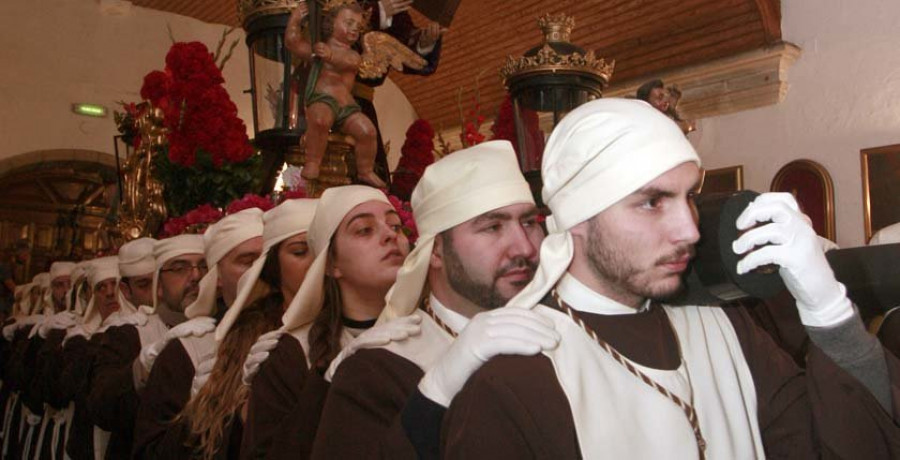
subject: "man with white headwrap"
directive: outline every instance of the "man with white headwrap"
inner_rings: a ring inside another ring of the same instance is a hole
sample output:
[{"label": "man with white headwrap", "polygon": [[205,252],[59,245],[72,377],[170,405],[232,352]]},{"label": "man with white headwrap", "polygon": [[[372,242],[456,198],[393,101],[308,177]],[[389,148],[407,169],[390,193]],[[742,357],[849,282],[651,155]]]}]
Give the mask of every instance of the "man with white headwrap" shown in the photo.
[{"label": "man with white headwrap", "polygon": [[[90,295],[80,324],[68,330],[63,345],[60,369],[52,382],[55,400],[58,407],[66,406],[68,426],[61,436],[66,455],[75,460],[86,460],[95,458],[93,449],[95,430],[86,402],[89,389],[90,378],[94,368],[97,351],[106,329],[120,320],[135,313],[134,307],[122,301],[120,290],[120,258],[116,256],[108,256],[91,260],[85,265],[86,283],[82,293]],[[54,437],[60,437],[59,433],[54,432]],[[98,436],[102,433],[97,429]]]},{"label": "man with white headwrap", "polygon": [[541,261],[533,282],[509,302],[509,308],[530,308],[553,322],[562,339],[556,348],[535,356],[500,356],[485,363],[456,396],[444,419],[442,455],[451,458],[798,458],[826,456],[841,458],[884,458],[900,446],[897,427],[891,415],[900,413],[890,394],[887,367],[900,371],[896,358],[883,352],[874,337],[867,334],[844,289],[834,278],[817,236],[789,194],[761,194],[737,219],[736,228],[747,231],[732,244],[736,254],[746,254],[736,268],[742,274],[764,264],[777,264],[812,340],[805,373],[740,309],[699,306],[668,307],[663,300],[677,292],[699,236],[692,198],[700,178],[699,158],[676,125],[644,101],[604,99],[586,103],[569,113],[553,131],[543,156],[544,197],[553,214],[541,250]]},{"label": "man with white headwrap", "polygon": [[[496,354],[534,354],[557,343],[551,323],[532,312],[520,309],[499,309],[532,279],[538,260],[538,250],[544,235],[530,188],[518,168],[515,152],[508,141],[491,141],[454,153],[429,166],[412,194],[411,203],[419,234],[416,249],[409,254],[387,298],[380,324],[354,340],[331,365],[328,373],[334,375],[314,445],[313,458],[416,458],[416,454],[401,423],[421,405],[430,406],[427,396],[444,404],[441,385],[461,385],[482,361]],[[441,366],[453,377],[423,388],[424,395],[416,390],[425,372]],[[464,355],[446,353],[455,340],[463,341]],[[418,419],[404,427],[418,431],[430,428]],[[405,322],[412,330],[407,335],[401,326]],[[467,353],[484,353],[478,358]]]},{"label": "man with white headwrap", "polygon": [[263,213],[259,208],[250,208],[227,216],[207,228],[203,236],[206,260],[209,270],[200,282],[198,298],[184,310],[188,321],[178,328],[192,328],[181,337],[166,336],[153,346],[162,350],[154,362],[143,391],[135,425],[135,436],[133,454],[135,458],[156,458],[160,440],[190,398],[191,384],[198,364],[216,351],[216,343],[214,335],[216,318],[220,318],[234,301],[237,293],[238,280],[260,255],[262,249]]},{"label": "man with white headwrap", "polygon": [[153,251],[157,240],[147,237],[142,237],[123,244],[119,249],[118,256],[119,271],[121,278],[119,289],[121,296],[120,301],[126,308],[130,307],[136,311],[143,306],[146,310],[152,307],[154,298],[153,285],[153,280],[156,269],[156,263]]},{"label": "man with white headwrap", "polygon": [[[153,304],[141,307],[138,312],[122,319],[117,326],[110,327],[103,335],[97,355],[95,368],[91,380],[87,403],[93,423],[100,429],[111,432],[105,450],[107,458],[128,458],[131,454],[135,419],[139,402],[139,394],[145,384],[150,367],[158,352],[151,346],[168,334],[178,337],[182,332],[174,328],[185,321],[184,309],[195,300],[199,291],[199,282],[207,270],[203,249],[203,239],[201,235],[185,234],[157,241],[154,245],[155,270],[153,280]],[[95,451],[104,450],[102,445],[95,444]]]}]

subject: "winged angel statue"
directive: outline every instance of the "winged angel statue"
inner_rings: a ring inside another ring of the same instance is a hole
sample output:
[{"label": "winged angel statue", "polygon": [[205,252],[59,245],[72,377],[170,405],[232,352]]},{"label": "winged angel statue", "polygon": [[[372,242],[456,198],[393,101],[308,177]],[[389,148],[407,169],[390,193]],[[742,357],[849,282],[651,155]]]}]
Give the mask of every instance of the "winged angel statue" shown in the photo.
[{"label": "winged angel statue", "polygon": [[[316,11],[320,5],[314,1],[300,3],[292,13],[285,32],[285,45],[294,56],[311,64],[305,95],[307,130],[305,136],[305,162],[301,175],[308,180],[318,178],[320,166],[327,146],[329,131],[335,129],[352,137],[355,141],[357,176],[360,181],[379,188],[387,186],[374,172],[377,143],[377,131],[372,121],[361,112],[352,95],[352,90],[357,73],[364,78],[379,78],[392,68],[400,70],[405,66],[415,69],[422,69],[427,64],[424,59],[388,34],[375,31],[363,32],[368,20],[362,7],[355,0],[328,0],[321,7],[321,15]],[[357,42],[361,42],[362,55],[356,49]],[[303,20],[308,17],[308,24]]]}]

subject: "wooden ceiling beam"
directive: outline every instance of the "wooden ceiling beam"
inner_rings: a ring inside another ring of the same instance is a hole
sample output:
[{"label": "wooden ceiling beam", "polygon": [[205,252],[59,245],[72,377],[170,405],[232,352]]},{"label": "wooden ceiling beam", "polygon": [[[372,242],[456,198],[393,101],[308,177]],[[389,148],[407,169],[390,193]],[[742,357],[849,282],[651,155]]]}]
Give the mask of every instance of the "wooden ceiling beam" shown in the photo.
[{"label": "wooden ceiling beam", "polygon": [[753,0],[759,12],[766,42],[769,45],[779,42],[782,38],[781,25],[781,4],[780,0]]}]

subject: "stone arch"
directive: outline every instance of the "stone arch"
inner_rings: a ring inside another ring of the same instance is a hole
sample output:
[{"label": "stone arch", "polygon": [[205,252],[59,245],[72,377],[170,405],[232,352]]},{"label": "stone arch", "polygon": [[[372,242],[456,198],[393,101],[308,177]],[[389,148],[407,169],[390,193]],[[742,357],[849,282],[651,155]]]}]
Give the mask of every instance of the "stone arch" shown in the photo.
[{"label": "stone arch", "polygon": [[73,149],[58,149],[29,152],[0,160],[0,248],[9,249],[24,241],[30,249],[30,259],[16,268],[17,282],[29,281],[32,275],[46,269],[53,260],[76,260],[93,257],[106,251],[109,245],[102,228],[113,212],[116,199],[117,175],[114,156],[102,152]]}]

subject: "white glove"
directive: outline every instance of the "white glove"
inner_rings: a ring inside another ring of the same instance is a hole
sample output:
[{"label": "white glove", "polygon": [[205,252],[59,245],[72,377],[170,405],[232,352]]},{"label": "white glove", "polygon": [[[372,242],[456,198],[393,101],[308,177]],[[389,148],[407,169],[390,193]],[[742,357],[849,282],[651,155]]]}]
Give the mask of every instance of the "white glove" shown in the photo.
[{"label": "white glove", "polygon": [[114,324],[117,326],[128,325],[133,325],[137,327],[144,326],[147,322],[149,318],[145,313],[141,311],[136,311],[138,312],[128,315],[120,315]]},{"label": "white glove", "polygon": [[462,388],[470,376],[486,362],[494,356],[507,354],[518,355],[533,355],[556,347],[560,339],[551,321],[530,310],[511,307],[506,307],[477,314],[470,321],[450,347],[432,368],[426,372],[418,387],[422,394],[444,407],[448,407],[453,398]]},{"label": "white glove", "polygon": [[211,354],[199,364],[195,371],[195,375],[192,381],[191,395],[192,399],[206,383],[209,378],[217,360],[217,353]]},{"label": "white glove", "polygon": [[401,341],[421,333],[421,317],[415,314],[395,319],[364,331],[345,346],[332,362],[325,374],[325,378],[328,382],[332,381],[333,376],[341,362],[351,356],[358,350],[362,349],[382,347],[393,341]]},{"label": "white glove", "polygon": [[77,319],[74,313],[65,311],[57,314],[44,321],[39,327],[38,333],[40,337],[46,339],[50,331],[58,329],[62,330],[66,330],[76,325],[77,323]]},{"label": "white glove", "polygon": [[23,326],[17,319],[13,323],[3,327],[2,333],[4,338],[9,342],[12,342],[15,333],[19,328]]},{"label": "white glove", "polygon": [[[776,264],[780,266],[779,272],[786,286],[795,298],[802,324],[819,328],[833,326],[850,318],[855,312],[846,294],[846,288],[836,280],[833,272],[825,257],[822,243],[812,227],[808,217],[801,213],[793,195],[786,193],[765,193],[756,198],[738,218],[736,222],[738,230],[745,230],[763,222],[772,222],[749,231],[733,242],[733,249],[736,254],[751,252],[737,263],[737,273],[743,274],[763,265]],[[752,248],[766,244],[770,245],[754,250]]]},{"label": "white glove", "polygon": [[197,337],[201,337],[215,330],[216,326],[216,319],[211,317],[198,317],[179,324],[168,331],[165,336],[166,341],[178,338],[184,338],[192,336]]},{"label": "white glove", "polygon": [[268,358],[269,354],[277,345],[280,339],[286,332],[280,328],[269,332],[260,336],[250,350],[243,366],[243,375],[242,380],[245,385],[249,386],[252,379],[258,371],[261,364]]}]

